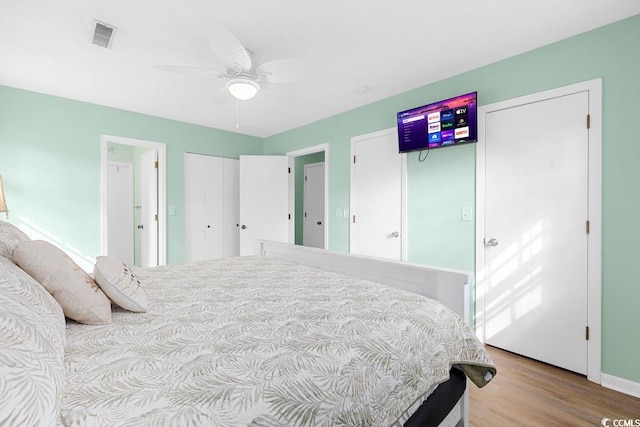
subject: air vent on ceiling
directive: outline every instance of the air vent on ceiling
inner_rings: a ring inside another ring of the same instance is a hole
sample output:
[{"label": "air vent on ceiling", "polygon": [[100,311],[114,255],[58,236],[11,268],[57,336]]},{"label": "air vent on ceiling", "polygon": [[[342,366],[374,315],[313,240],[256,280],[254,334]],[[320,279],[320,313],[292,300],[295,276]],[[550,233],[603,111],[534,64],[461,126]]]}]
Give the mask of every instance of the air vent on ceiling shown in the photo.
[{"label": "air vent on ceiling", "polygon": [[116,28],[97,21],[95,21],[95,27],[93,35],[92,43],[102,47],[109,48],[111,44]]}]

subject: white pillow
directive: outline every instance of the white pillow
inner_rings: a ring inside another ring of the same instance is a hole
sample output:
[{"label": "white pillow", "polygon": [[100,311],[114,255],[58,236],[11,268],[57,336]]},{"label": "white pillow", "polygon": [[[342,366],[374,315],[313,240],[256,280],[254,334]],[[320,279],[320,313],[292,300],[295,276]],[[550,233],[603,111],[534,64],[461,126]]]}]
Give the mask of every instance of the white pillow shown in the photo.
[{"label": "white pillow", "polygon": [[135,312],[146,312],[148,309],[146,294],[139,281],[135,275],[128,266],[124,263],[111,256],[99,256],[96,260],[93,273],[96,282],[113,303],[127,310]]},{"label": "white pillow", "polygon": [[48,290],[62,308],[66,317],[87,324],[106,324],[111,323],[111,305],[109,300],[92,278],[84,271],[67,255],[61,250],[48,242],[37,240],[20,242],[14,247],[13,254],[14,261]]}]

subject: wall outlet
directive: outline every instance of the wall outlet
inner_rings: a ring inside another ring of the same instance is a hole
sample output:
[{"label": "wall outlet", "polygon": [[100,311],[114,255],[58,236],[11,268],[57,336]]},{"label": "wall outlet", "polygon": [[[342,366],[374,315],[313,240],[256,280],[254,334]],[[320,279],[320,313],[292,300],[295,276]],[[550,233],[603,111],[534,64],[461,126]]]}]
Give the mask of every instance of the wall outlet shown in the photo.
[{"label": "wall outlet", "polygon": [[341,218],[342,216],[342,209],[340,208],[336,208],[336,212],[335,214],[336,218]]},{"label": "wall outlet", "polygon": [[169,205],[168,208],[168,215],[171,216],[175,216],[176,214],[176,207],[172,205]]},{"label": "wall outlet", "polygon": [[464,221],[472,221],[473,219],[473,209],[470,207],[462,207],[461,210],[461,220]]}]

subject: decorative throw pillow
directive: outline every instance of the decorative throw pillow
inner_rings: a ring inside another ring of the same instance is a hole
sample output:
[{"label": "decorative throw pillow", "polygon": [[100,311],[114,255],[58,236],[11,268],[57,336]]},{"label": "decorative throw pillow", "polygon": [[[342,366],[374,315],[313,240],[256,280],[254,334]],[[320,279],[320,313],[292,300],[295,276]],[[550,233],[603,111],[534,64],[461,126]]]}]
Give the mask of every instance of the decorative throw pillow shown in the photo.
[{"label": "decorative throw pillow", "polygon": [[93,273],[95,280],[102,290],[111,300],[115,304],[127,310],[135,312],[144,312],[148,310],[146,294],[139,281],[130,268],[124,263],[111,256],[99,256],[96,260]]},{"label": "decorative throw pillow", "polygon": [[27,235],[18,228],[12,224],[8,222],[0,220],[0,255],[11,259],[13,249],[18,242],[25,241],[31,240]]},{"label": "decorative throw pillow", "polygon": [[47,242],[38,240],[21,242],[16,245],[13,251],[13,259],[21,268],[32,276],[51,293],[63,310],[66,317],[87,324],[107,324],[111,322],[111,305],[109,300],[90,276],[84,271],[67,255],[62,250]]}]

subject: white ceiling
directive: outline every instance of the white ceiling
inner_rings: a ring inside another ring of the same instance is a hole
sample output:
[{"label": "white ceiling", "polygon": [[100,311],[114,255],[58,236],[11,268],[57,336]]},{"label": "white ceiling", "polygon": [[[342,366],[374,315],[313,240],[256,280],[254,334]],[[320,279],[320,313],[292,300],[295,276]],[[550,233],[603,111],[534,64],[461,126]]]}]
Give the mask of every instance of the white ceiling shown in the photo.
[{"label": "white ceiling", "polygon": [[[0,0],[0,84],[260,137],[266,137],[388,97],[640,13],[640,0],[540,0],[524,2],[511,0],[404,1],[328,0],[69,0]],[[239,104],[238,117],[235,101],[221,93],[224,81],[218,78],[171,73],[155,69],[153,65],[175,65],[220,68],[207,42],[207,29],[213,25],[224,26],[254,53],[254,62],[260,63],[275,59],[294,58],[305,60],[312,69],[302,82],[289,85],[269,85],[253,99]],[[118,27],[111,48],[106,49],[91,44],[93,19]]]}]

